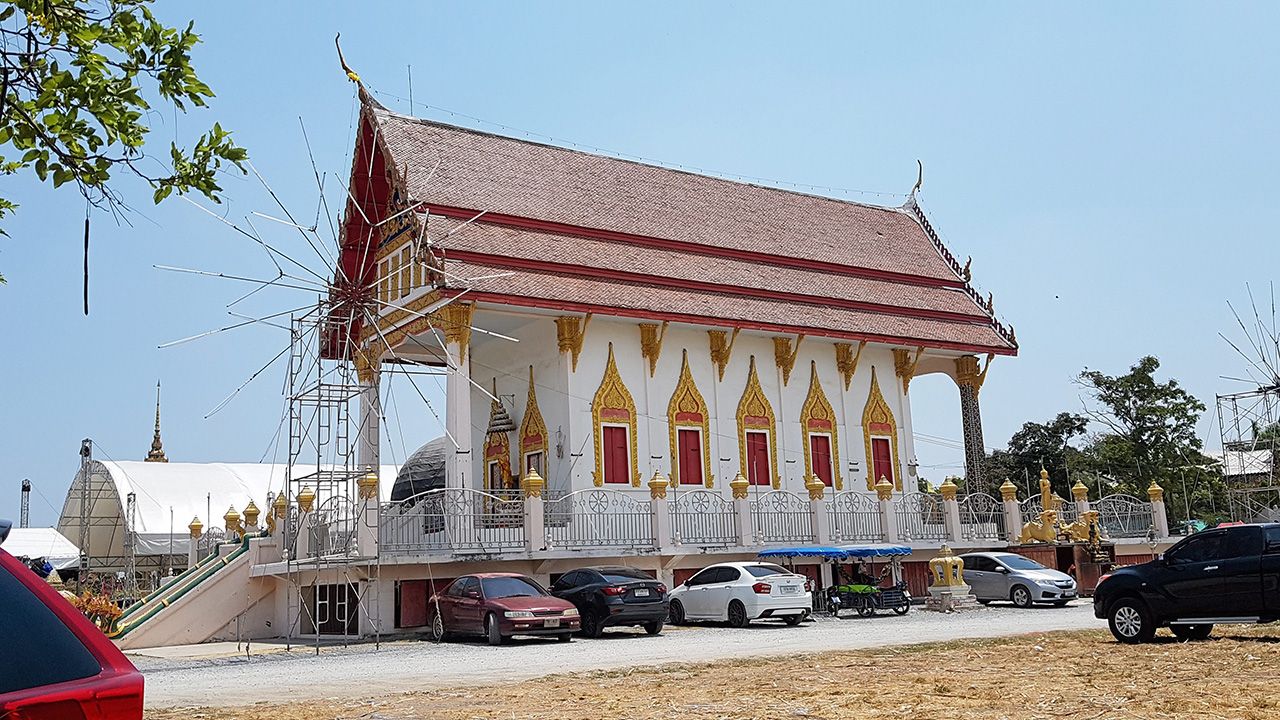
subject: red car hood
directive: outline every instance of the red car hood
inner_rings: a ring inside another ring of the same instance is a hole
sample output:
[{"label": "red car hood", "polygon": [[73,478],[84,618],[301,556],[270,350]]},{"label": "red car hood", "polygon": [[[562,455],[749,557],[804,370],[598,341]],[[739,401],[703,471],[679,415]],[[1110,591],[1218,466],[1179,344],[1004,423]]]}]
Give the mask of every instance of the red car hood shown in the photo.
[{"label": "red car hood", "polygon": [[490,600],[491,604],[505,610],[534,611],[562,611],[574,608],[573,603],[551,596],[542,596],[538,597],[528,596],[521,596]]}]

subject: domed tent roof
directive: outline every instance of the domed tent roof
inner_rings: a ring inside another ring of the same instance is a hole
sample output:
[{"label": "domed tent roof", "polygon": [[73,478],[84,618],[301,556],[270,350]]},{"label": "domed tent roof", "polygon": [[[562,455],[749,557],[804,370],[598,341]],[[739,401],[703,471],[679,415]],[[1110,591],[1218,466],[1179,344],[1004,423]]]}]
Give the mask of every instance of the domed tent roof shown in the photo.
[{"label": "domed tent roof", "polygon": [[441,436],[426,443],[409,456],[401,466],[391,492],[391,501],[404,500],[420,493],[445,486],[445,466],[446,450],[452,446],[447,436]]}]

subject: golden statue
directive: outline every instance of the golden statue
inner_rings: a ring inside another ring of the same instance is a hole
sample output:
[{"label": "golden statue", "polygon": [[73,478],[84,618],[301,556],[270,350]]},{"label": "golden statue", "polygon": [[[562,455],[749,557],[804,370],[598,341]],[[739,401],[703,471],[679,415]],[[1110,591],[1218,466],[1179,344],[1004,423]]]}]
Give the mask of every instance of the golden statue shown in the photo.
[{"label": "golden statue", "polygon": [[1069,542],[1084,542],[1096,545],[1103,537],[1102,531],[1099,521],[1099,511],[1091,510],[1082,514],[1080,518],[1073,524],[1062,526],[1062,536]]},{"label": "golden statue", "polygon": [[1052,493],[1048,476],[1048,471],[1042,468],[1039,483],[1041,491],[1042,507],[1039,519],[1025,523],[1020,533],[1019,544],[1025,544],[1035,542],[1056,543],[1058,538],[1057,505],[1057,499]]}]

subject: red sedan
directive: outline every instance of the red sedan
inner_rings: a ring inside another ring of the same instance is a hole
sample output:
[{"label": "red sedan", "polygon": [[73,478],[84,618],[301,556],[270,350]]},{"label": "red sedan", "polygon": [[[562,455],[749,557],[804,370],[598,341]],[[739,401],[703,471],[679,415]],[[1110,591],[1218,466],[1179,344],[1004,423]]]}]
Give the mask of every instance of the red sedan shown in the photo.
[{"label": "red sedan", "polygon": [[555,636],[560,642],[569,642],[579,627],[580,620],[578,611],[572,603],[552,596],[534,580],[526,576],[512,573],[478,573],[457,578],[444,591],[433,596],[429,602],[432,614],[432,637],[438,641],[451,634],[485,636],[491,645],[499,645],[511,636]]},{"label": "red sedan", "polygon": [[[0,657],[0,717],[27,720],[142,720],[144,678],[104,634],[23,563],[0,548]],[[0,520],[0,544],[4,540],[11,524]]]}]

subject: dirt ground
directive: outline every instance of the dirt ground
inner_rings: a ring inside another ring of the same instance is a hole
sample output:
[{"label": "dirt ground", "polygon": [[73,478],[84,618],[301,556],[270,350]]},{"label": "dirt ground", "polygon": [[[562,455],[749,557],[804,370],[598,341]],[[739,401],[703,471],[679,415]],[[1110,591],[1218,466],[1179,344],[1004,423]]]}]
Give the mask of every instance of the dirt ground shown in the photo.
[{"label": "dirt ground", "polygon": [[816,718],[863,720],[868,718],[997,719],[1077,718],[1081,720],[1195,718],[1258,720],[1280,717],[1280,690],[1274,685],[1274,668],[1280,665],[1280,627],[1218,627],[1209,641],[1181,643],[1162,631],[1156,643],[1140,646],[1118,645],[1105,631],[1059,632],[989,640],[968,640],[893,648],[687,665],[676,664],[619,671],[557,675],[514,684],[416,693],[369,699],[325,699],[306,704],[260,705],[227,709],[181,708],[148,711],[146,720],[372,720],[512,718],[618,720]]}]

